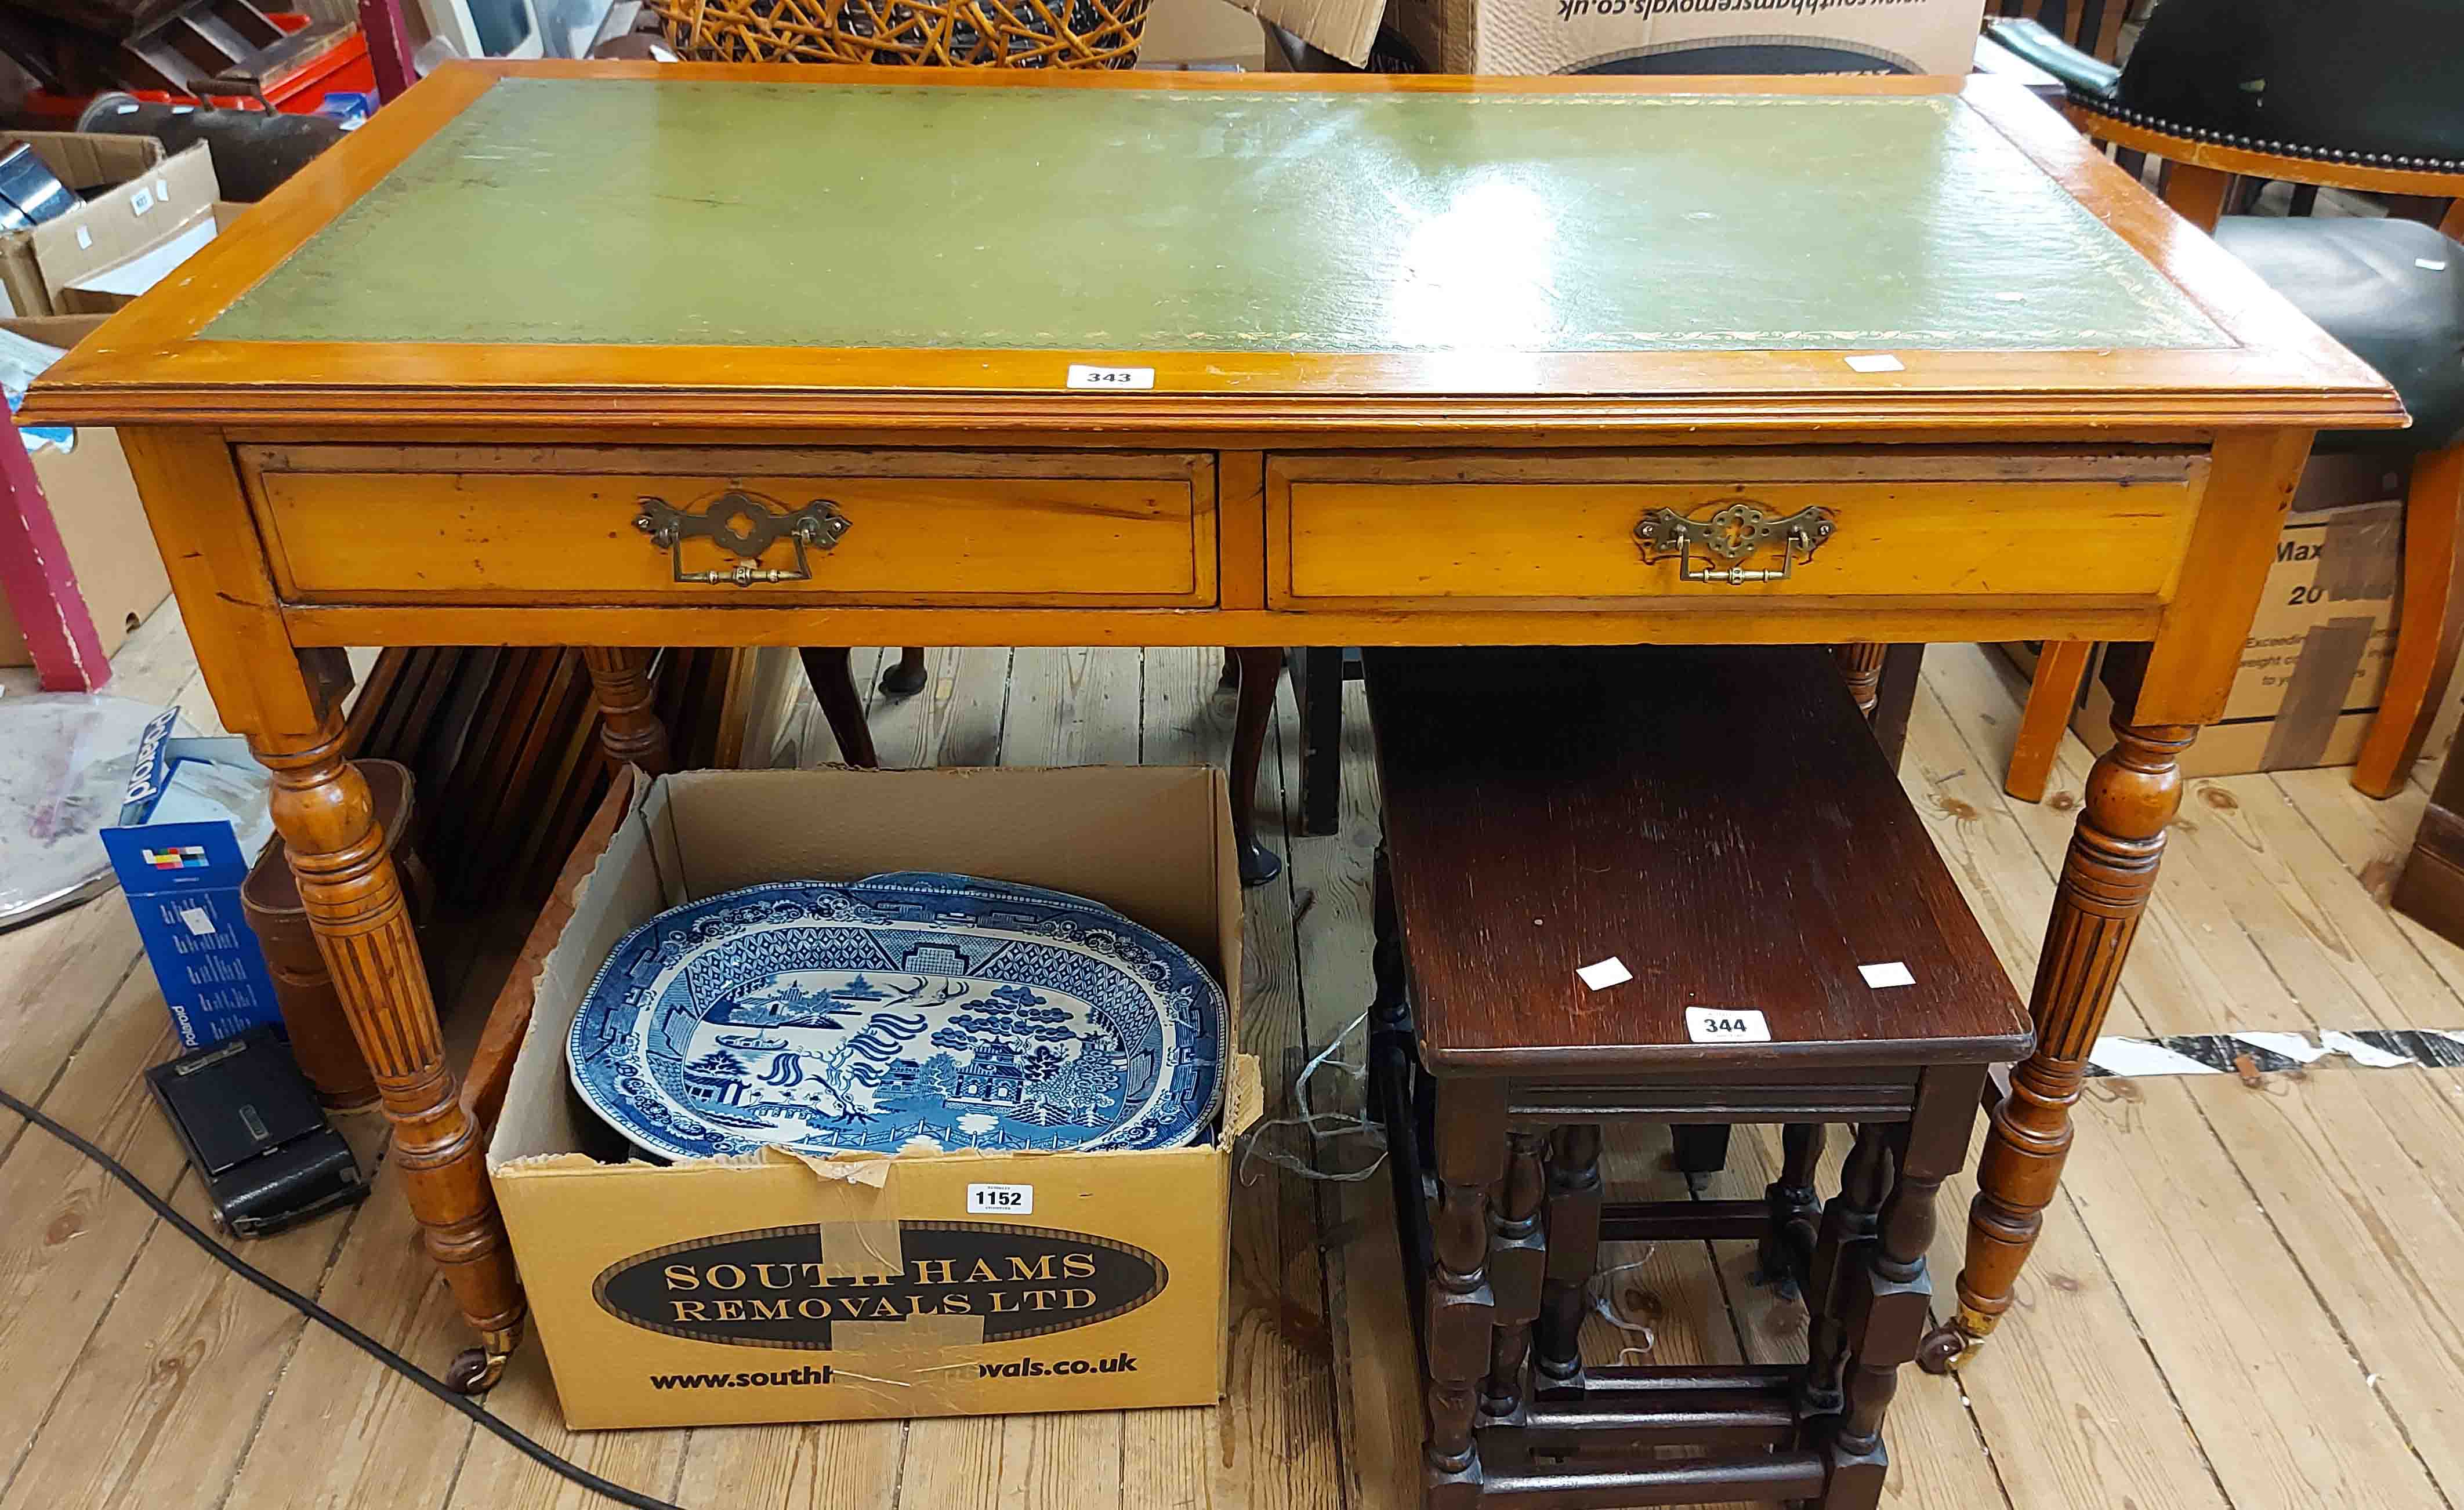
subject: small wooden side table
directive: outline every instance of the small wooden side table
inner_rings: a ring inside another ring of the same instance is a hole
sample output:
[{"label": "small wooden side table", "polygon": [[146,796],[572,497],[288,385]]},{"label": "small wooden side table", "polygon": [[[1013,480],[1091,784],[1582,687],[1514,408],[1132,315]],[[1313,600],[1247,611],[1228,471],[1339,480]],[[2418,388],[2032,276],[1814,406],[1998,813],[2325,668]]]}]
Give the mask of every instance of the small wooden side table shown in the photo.
[{"label": "small wooden side table", "polygon": [[[1915,1358],[1928,1324],[1934,1194],[1964,1161],[1988,1067],[2027,1054],[2028,1019],[1856,704],[1818,650],[1700,649],[1370,651],[1366,661],[1387,827],[1378,885],[1374,1092],[1392,1148],[1407,1273],[1419,1279],[1429,1510],[1774,1500],[1873,1510],[1887,1468],[1881,1431],[1899,1368]],[[1760,1239],[1767,1272],[1796,1282],[1811,1313],[1809,1364],[1792,1368],[1588,1368],[1576,1347],[1601,1240]],[[1607,1203],[1598,1164],[1604,1124],[1785,1123],[1785,1168],[1763,1200]],[[1857,1126],[1838,1197],[1820,1207],[1813,1186],[1824,1123]],[[1612,956],[1633,978],[1593,991],[1576,969]]]}]

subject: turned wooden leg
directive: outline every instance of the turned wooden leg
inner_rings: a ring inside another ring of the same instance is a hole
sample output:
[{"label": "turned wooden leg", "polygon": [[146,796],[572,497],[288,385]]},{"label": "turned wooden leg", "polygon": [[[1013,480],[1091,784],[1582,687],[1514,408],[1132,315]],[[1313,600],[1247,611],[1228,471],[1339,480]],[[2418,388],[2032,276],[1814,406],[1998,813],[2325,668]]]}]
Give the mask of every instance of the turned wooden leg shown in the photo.
[{"label": "turned wooden leg", "polygon": [[1340,823],[1344,664],[1345,652],[1341,647],[1294,648],[1288,655],[1300,720],[1301,752],[1300,832],[1310,837],[1337,834]]},{"label": "turned wooden leg", "polygon": [[1850,1338],[1843,1310],[1850,1276],[1864,1259],[1864,1248],[1872,1241],[1891,1174],[1887,1127],[1876,1124],[1859,1126],[1842,1169],[1840,1194],[1824,1206],[1808,1271],[1804,1297],[1809,1311],[1808,1366],[1798,1403],[1801,1416],[1818,1416],[1837,1412],[1843,1408],[1845,1376],[1850,1359]]},{"label": "turned wooden leg", "polygon": [[1890,1142],[1897,1172],[1864,1263],[1847,1277],[1851,1292],[1843,1307],[1855,1368],[1847,1381],[1843,1413],[1825,1449],[1829,1463],[1822,1510],[1874,1510],[1881,1500],[1887,1465],[1881,1431],[1901,1368],[1914,1357],[1926,1329],[1932,1293],[1925,1257],[1936,1231],[1935,1201],[1940,1186],[1962,1163],[1984,1080],[1981,1067],[1930,1068],[1922,1079],[1911,1119]]},{"label": "turned wooden leg", "polygon": [[1707,1190],[1710,1177],[1724,1171],[1727,1166],[1731,1131],[1727,1124],[1669,1124],[1674,1167],[1684,1176],[1692,1193],[1702,1194]]},{"label": "turned wooden leg", "polygon": [[2050,641],[2043,643],[2006,773],[2004,791],[2030,803],[2041,800],[2088,668],[2093,643]]},{"label": "turned wooden leg", "polygon": [[848,648],[806,646],[800,652],[810,687],[847,765],[873,769],[879,762],[870,735],[863,701],[852,681]]},{"label": "turned wooden leg", "polygon": [[1860,712],[1871,717],[1876,708],[1886,646],[1878,642],[1851,642],[1833,646],[1832,652],[1840,675]]},{"label": "turned wooden leg", "polygon": [[902,647],[899,659],[882,672],[877,685],[884,694],[895,697],[909,696],[920,691],[929,680],[925,648],[918,646]]},{"label": "turned wooden leg", "polygon": [[1277,679],[1282,669],[1283,651],[1276,647],[1241,647],[1231,652],[1239,660],[1240,689],[1230,769],[1231,797],[1241,878],[1243,886],[1256,886],[1271,880],[1282,870],[1280,858],[1263,846],[1256,837],[1256,794],[1265,734],[1272,718]]},{"label": "turned wooden leg", "polygon": [[1428,1433],[1423,1456],[1428,1510],[1467,1510],[1478,1503],[1483,1480],[1475,1433],[1478,1387],[1488,1368],[1497,1307],[1485,1265],[1489,1245],[1487,1191],[1506,1173],[1504,1084],[1497,1081],[1457,1080],[1441,1082],[1438,1090],[1437,1199],[1432,1233],[1434,1253],[1425,1298],[1423,1333],[1426,1352]]},{"label": "turned wooden leg", "polygon": [[2070,1114],[2157,872],[2167,828],[2178,807],[2181,785],[2178,758],[2196,737],[2193,726],[2132,726],[2116,719],[2117,744],[2095,763],[2062,872],[2031,999],[2035,1049],[2013,1073],[2010,1091],[1992,1109],[1979,1169],[1955,1316],[1926,1341],[1919,1361],[1930,1371],[1942,1371],[1983,1341],[2010,1306],[2013,1291],[2056,1190],[2072,1137]]},{"label": "turned wooden leg", "polygon": [[1799,1292],[1800,1276],[1810,1264],[1821,1206],[1815,1180],[1825,1138],[1825,1126],[1817,1123],[1787,1124],[1782,1132],[1783,1154],[1781,1171],[1765,1193],[1772,1226],[1760,1244],[1758,1280],[1773,1285],[1783,1296]]},{"label": "turned wooden leg", "polygon": [[2464,634],[2464,589],[2457,577],[2464,568],[2464,443],[2415,458],[2403,518],[2401,616],[2381,703],[2349,778],[2353,787],[2375,798],[2389,798],[2404,788],[2446,693]]},{"label": "turned wooden leg", "polygon": [[1589,1284],[1597,1263],[1603,1187],[1599,1168],[1602,1134],[1598,1124],[1576,1124],[1557,1127],[1551,1133],[1544,1221],[1546,1258],[1541,1308],[1537,1319],[1535,1391],[1544,1396],[1581,1392],[1585,1383],[1578,1341],[1588,1307]]},{"label": "turned wooden leg", "polygon": [[654,652],[632,647],[585,647],[583,653],[594,686],[601,715],[601,743],[609,757],[634,765],[651,777],[670,771],[670,733],[656,711],[649,673]]},{"label": "turned wooden leg", "polygon": [[390,1159],[401,1171],[429,1252],[441,1268],[461,1313],[481,1337],[481,1346],[457,1360],[448,1381],[467,1393],[492,1386],[520,1336],[526,1307],[488,1180],[477,1129],[465,1111],[455,1075],[446,1062],[436,1013],[397,871],[387,857],[367,784],[342,755],[343,723],[331,715],[309,736],[251,735],[252,748],[274,774],[271,805],[308,918],[394,1133]]},{"label": "turned wooden leg", "polygon": [[1537,1129],[1516,1129],[1507,1134],[1507,1169],[1492,1204],[1487,1264],[1496,1309],[1489,1367],[1481,1400],[1482,1416],[1488,1420],[1513,1420],[1521,1415],[1525,1399],[1525,1377],[1531,1354],[1533,1329],[1541,1303],[1547,1250],[1542,1215],[1545,1188],[1547,1133]]}]

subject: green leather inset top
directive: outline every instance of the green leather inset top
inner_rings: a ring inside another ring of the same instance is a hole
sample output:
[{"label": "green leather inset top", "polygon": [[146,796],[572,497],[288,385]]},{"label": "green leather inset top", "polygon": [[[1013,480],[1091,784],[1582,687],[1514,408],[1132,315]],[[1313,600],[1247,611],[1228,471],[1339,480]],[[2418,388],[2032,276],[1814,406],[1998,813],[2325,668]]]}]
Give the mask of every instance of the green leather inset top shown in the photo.
[{"label": "green leather inset top", "polygon": [[208,339],[1320,352],[1857,348],[2024,350],[2224,346],[2231,342],[2177,290],[1982,120],[1950,97],[1307,93],[822,85],[504,78],[203,332]]}]

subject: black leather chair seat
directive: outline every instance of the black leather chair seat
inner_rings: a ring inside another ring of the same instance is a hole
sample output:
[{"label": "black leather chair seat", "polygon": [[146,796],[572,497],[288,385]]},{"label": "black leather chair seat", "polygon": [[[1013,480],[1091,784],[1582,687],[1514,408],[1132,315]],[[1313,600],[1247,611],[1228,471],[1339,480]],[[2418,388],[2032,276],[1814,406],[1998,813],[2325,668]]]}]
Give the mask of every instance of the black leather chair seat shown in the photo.
[{"label": "black leather chair seat", "polygon": [[2414,421],[2407,430],[2327,432],[2319,437],[2321,450],[2397,448],[2411,453],[2441,449],[2464,437],[2464,249],[2429,226],[2398,219],[2228,216],[2217,223],[2214,239],[2394,386]]}]

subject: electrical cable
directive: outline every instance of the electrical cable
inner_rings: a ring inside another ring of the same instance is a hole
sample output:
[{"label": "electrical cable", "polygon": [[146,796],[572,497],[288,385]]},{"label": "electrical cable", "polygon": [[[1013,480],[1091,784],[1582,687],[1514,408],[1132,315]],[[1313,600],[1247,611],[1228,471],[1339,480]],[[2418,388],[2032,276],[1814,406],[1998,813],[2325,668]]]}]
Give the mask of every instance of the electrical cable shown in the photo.
[{"label": "electrical cable", "polygon": [[242,1278],[336,1333],[535,1461],[564,1477],[612,1500],[641,1510],[681,1510],[677,1505],[638,1492],[596,1475],[558,1454],[486,1411],[338,1316],[253,1266],[186,1217],[118,1161],[97,1146],[5,1090],[0,1090],[0,1104],[97,1163],[187,1237]]}]

